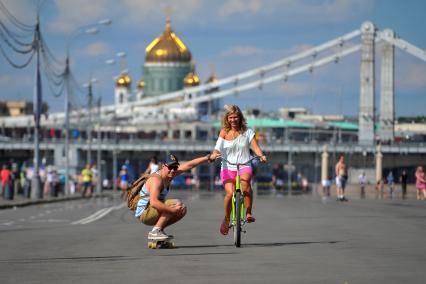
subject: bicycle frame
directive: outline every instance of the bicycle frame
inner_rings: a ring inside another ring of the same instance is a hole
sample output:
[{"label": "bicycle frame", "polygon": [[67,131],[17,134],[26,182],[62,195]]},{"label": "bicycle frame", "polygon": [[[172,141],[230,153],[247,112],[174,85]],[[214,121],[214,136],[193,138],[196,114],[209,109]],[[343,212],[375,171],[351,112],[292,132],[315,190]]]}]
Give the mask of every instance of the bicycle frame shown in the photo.
[{"label": "bicycle frame", "polygon": [[228,161],[224,158],[221,159],[229,164],[237,166],[237,173],[235,181],[235,191],[233,192],[231,206],[231,226],[234,232],[234,242],[236,247],[240,247],[241,243],[241,232],[245,232],[242,227],[246,224],[245,216],[244,203],[244,197],[241,191],[240,168],[240,166],[248,164],[255,159],[260,157],[255,156],[248,161],[244,163],[239,163],[235,164]]},{"label": "bicycle frame", "polygon": [[237,165],[237,173],[235,185],[235,190],[233,193],[232,198],[231,217],[231,225],[234,226],[236,225],[236,219],[237,215],[236,204],[237,199],[236,195],[237,192],[240,193],[240,200],[239,200],[241,204],[240,209],[240,216],[243,223],[244,224],[245,224],[245,220],[244,219],[245,215],[244,206],[244,201],[241,190],[240,176],[239,169],[239,165]]}]

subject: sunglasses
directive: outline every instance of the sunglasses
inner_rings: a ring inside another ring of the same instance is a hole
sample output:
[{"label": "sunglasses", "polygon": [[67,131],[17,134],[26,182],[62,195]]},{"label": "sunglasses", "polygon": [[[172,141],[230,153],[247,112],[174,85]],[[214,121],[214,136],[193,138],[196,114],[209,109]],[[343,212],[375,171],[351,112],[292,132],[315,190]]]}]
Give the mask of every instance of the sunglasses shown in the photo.
[{"label": "sunglasses", "polygon": [[172,166],[166,165],[169,170],[171,171],[172,170],[177,171],[177,170],[179,167],[179,165],[170,165]]}]

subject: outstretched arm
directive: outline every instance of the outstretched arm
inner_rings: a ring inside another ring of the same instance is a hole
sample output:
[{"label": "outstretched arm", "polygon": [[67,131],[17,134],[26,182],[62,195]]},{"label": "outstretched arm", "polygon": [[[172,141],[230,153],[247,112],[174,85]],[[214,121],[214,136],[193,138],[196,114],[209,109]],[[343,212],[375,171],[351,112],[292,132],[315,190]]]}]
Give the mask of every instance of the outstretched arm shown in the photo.
[{"label": "outstretched arm", "polygon": [[177,174],[181,174],[183,172],[190,170],[195,167],[199,165],[204,162],[208,161],[211,162],[216,160],[220,158],[220,153],[214,152],[213,153],[197,158],[194,159],[180,165],[177,171]]},{"label": "outstretched arm", "polygon": [[257,142],[257,141],[254,137],[251,141],[251,146],[255,154],[261,158],[259,159],[263,162],[265,162],[267,161],[267,157],[264,154],[262,150]]}]

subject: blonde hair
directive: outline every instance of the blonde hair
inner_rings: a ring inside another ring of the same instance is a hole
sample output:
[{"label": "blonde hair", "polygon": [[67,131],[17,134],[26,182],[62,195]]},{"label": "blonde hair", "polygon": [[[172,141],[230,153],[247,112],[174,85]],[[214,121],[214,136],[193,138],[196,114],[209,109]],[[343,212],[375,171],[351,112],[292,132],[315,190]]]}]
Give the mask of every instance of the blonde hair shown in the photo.
[{"label": "blonde hair", "polygon": [[246,131],[247,129],[247,124],[243,114],[239,107],[235,105],[225,105],[225,112],[223,116],[222,122],[223,128],[227,133],[231,130],[231,126],[228,120],[229,115],[234,114],[236,114],[239,118],[239,132],[242,133]]}]

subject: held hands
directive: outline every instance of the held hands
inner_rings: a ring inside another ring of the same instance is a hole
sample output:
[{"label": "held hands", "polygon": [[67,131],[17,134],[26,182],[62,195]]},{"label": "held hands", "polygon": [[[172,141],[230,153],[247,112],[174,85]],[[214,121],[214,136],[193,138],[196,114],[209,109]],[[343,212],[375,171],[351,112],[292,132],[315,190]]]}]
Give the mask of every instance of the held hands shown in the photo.
[{"label": "held hands", "polygon": [[185,215],[186,213],[186,206],[183,204],[178,204],[174,206],[173,205],[172,209],[174,213],[175,214],[180,217]]},{"label": "held hands", "polygon": [[260,161],[264,163],[267,162],[267,158],[266,155],[261,155],[260,157]]},{"label": "held hands", "polygon": [[208,162],[213,162],[219,159],[220,159],[221,155],[220,152],[215,151],[213,152],[212,153],[208,155]]}]

